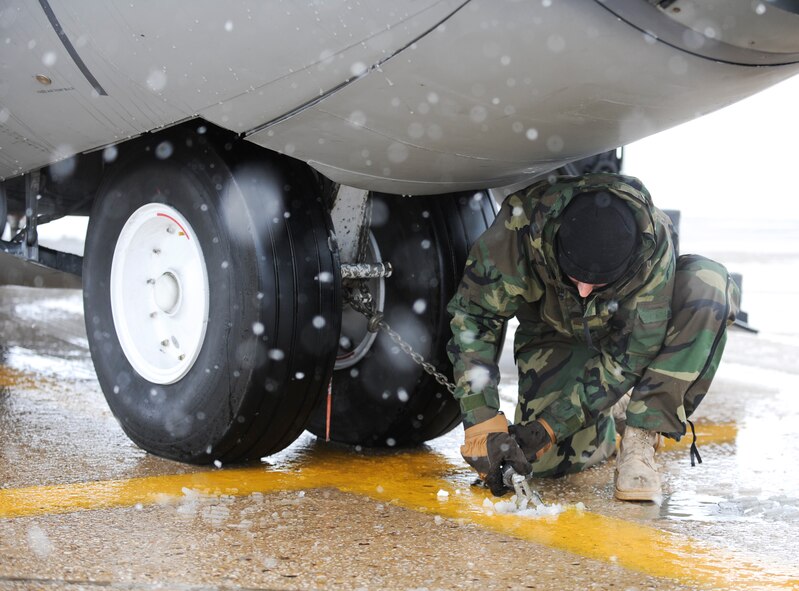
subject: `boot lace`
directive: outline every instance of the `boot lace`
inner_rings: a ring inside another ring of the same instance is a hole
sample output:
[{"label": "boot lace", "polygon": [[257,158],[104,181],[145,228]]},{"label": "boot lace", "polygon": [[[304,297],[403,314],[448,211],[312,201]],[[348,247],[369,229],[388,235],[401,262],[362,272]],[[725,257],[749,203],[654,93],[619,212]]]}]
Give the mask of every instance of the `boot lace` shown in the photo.
[{"label": "boot lace", "polygon": [[695,466],[697,462],[700,464],[702,463],[702,459],[700,455],[696,444],[697,440],[694,423],[688,419],[687,422],[690,426],[692,432],[693,440],[690,447],[690,453],[691,467]]}]

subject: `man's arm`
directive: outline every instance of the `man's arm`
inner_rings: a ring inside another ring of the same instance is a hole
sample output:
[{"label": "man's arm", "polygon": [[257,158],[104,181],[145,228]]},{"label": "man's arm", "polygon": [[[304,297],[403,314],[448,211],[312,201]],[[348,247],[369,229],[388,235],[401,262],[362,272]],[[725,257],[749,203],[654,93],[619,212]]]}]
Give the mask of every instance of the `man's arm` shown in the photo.
[{"label": "man's arm", "polygon": [[464,418],[464,426],[468,427],[496,416],[499,409],[498,385],[500,377],[497,361],[502,345],[504,322],[514,315],[521,300],[529,300],[540,296],[541,288],[538,282],[532,275],[527,258],[523,252],[526,233],[530,229],[519,204],[511,197],[503,206],[493,224],[478,240],[471,249],[462,281],[456,294],[449,303],[448,310],[452,316],[451,327],[453,336],[448,345],[448,354],[453,364],[456,383],[455,397],[459,400]]},{"label": "man's arm", "polygon": [[501,495],[507,490],[502,479],[502,466],[511,466],[518,474],[528,474],[533,469],[515,439],[509,433],[507,421],[499,411],[498,383],[500,378],[497,361],[501,348],[504,322],[515,313],[521,299],[529,299],[534,290],[526,288],[533,285],[527,260],[522,254],[528,230],[522,207],[506,202],[494,223],[475,243],[468,258],[463,279],[447,310],[453,315],[451,324],[453,336],[448,346],[448,353],[452,362],[457,386],[455,396],[460,403],[464,419],[464,444],[460,447],[463,458],[476,471],[495,495]]},{"label": "man's arm", "polygon": [[449,305],[448,310],[452,315],[451,327],[453,336],[448,345],[448,354],[453,364],[456,387],[455,398],[459,400],[465,427],[490,419],[496,415],[499,410],[498,386],[500,378],[498,366],[496,360],[502,344],[501,339],[505,318],[494,314],[471,302],[466,295],[458,292]]}]

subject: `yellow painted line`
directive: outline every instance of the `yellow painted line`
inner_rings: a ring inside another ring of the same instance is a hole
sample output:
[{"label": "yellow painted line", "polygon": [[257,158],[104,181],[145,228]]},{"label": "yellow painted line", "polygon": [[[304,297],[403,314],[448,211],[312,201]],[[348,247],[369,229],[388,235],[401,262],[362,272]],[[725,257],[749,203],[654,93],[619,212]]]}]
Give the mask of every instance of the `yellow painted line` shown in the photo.
[{"label": "yellow painted line", "polygon": [[[717,444],[726,444],[735,442],[738,432],[738,428],[737,424],[731,423],[708,423],[700,422],[695,424],[697,444],[701,450],[702,445]],[[684,448],[688,448],[694,439],[689,428],[688,432],[677,442],[671,439],[665,439],[664,450]]]},{"label": "yellow painted line", "polygon": [[17,370],[15,370],[0,364],[0,388],[16,387],[31,388],[36,386],[41,383],[36,376],[32,376]]},{"label": "yellow painted line", "polygon": [[[732,589],[795,589],[799,587],[799,571],[792,565],[765,568],[757,565],[753,559],[703,541],[680,536],[648,526],[586,511],[569,510],[557,516],[537,519],[511,515],[488,514],[482,506],[486,494],[473,490],[464,467],[452,465],[444,456],[431,452],[417,451],[377,456],[366,456],[315,446],[307,457],[278,470],[265,467],[223,470],[132,479],[0,490],[0,517],[17,517],[133,506],[137,504],[176,503],[187,488],[205,494],[245,496],[255,492],[267,493],[280,491],[330,487],[419,511],[454,519],[465,519],[493,531],[579,555],[613,563],[634,571],[701,587]],[[445,502],[436,495],[441,488],[451,493]]]}]

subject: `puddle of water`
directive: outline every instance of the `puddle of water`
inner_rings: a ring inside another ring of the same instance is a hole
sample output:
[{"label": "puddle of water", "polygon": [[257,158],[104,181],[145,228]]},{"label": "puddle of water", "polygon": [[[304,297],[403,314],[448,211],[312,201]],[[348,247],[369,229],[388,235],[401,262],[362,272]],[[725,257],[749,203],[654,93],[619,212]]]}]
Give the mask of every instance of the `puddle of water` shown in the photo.
[{"label": "puddle of water", "polygon": [[75,356],[71,359],[42,355],[34,351],[18,346],[12,346],[3,350],[3,364],[9,368],[24,373],[34,373],[46,377],[58,376],[59,380],[96,380],[96,375],[91,360],[82,354]]},{"label": "puddle of water", "polygon": [[44,315],[49,318],[72,316],[83,316],[83,303],[82,292],[76,290],[76,293],[59,297],[42,299],[35,302],[16,304],[14,307],[14,315],[27,319],[36,320],[41,320]]},{"label": "puddle of water", "polygon": [[[712,522],[713,521],[739,521],[766,524],[775,522],[799,524],[799,498],[794,490],[789,494],[774,494],[772,490],[764,490],[760,488],[749,488],[733,475],[736,481],[722,480],[712,485],[705,484],[710,478],[688,478],[683,475],[679,475],[676,483],[671,483],[675,489],[666,499],[661,509],[660,517],[675,520]],[[729,466],[734,462],[734,458],[725,462]]]}]

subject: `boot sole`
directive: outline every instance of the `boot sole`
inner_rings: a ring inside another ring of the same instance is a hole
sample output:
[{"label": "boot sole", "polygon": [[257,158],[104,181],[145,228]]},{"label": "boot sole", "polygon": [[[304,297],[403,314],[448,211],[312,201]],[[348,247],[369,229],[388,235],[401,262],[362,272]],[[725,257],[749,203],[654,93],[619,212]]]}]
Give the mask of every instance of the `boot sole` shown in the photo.
[{"label": "boot sole", "polygon": [[635,490],[621,490],[614,487],[615,491],[614,495],[617,499],[625,501],[642,501],[655,502],[662,496],[662,491],[642,490],[643,489]]}]

